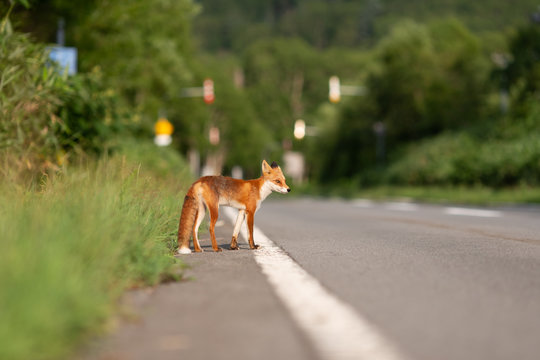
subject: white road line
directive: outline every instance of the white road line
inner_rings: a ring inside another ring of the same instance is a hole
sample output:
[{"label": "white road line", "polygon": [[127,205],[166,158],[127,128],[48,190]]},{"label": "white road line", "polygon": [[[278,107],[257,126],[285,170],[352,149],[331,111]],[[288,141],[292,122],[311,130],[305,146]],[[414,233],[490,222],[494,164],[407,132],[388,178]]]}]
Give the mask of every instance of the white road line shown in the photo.
[{"label": "white road line", "polygon": [[410,212],[411,211],[415,211],[419,209],[418,205],[413,203],[399,202],[389,202],[391,203],[387,203],[383,206],[387,209],[397,211],[406,211]]},{"label": "white road line", "polygon": [[[352,359],[387,360],[396,360],[404,358],[396,350],[373,326],[350,306],[337,298],[321,285],[319,281],[310,275],[293,260],[280,248],[255,227],[254,232],[254,239],[262,247],[254,252],[256,261],[293,318],[311,340],[313,344],[323,358],[331,360]],[[236,217],[236,211],[231,208],[224,208],[222,210],[233,224]],[[244,240],[246,234],[243,230]]]},{"label": "white road line", "polygon": [[374,206],[374,202],[368,199],[358,199],[353,201],[353,206],[361,208],[371,208]]},{"label": "white road line", "polygon": [[488,210],[477,209],[465,208],[453,207],[449,207],[444,210],[445,213],[450,215],[467,216],[484,217],[488,217],[493,218],[502,216],[502,213],[500,211]]}]

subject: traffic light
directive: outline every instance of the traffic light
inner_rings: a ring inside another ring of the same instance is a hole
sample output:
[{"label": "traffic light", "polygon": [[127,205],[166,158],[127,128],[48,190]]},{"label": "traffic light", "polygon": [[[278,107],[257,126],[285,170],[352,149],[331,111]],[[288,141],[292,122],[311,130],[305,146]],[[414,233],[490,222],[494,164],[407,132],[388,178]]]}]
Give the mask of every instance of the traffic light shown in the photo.
[{"label": "traffic light", "polygon": [[211,104],[213,103],[215,99],[214,90],[214,81],[208,78],[204,80],[203,85],[203,98],[206,104]]}]

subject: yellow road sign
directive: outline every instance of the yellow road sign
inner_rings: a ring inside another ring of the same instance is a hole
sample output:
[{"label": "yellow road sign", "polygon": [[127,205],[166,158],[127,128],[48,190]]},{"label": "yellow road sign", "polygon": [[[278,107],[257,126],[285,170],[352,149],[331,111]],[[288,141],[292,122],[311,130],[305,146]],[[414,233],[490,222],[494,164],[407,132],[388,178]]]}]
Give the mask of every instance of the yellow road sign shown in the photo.
[{"label": "yellow road sign", "polygon": [[174,128],[172,124],[166,119],[164,118],[160,118],[155,124],[155,134],[158,135],[171,135],[173,132]]}]

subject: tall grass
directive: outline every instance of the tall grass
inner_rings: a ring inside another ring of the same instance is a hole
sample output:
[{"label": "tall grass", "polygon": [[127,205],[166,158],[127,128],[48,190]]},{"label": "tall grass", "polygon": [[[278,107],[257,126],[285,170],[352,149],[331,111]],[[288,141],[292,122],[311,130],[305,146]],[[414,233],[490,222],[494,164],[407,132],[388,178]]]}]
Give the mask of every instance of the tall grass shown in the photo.
[{"label": "tall grass", "polygon": [[180,272],[181,264],[172,256],[183,186],[189,185],[187,179],[153,175],[142,166],[118,155],[118,157],[67,169],[53,177],[46,177],[32,186],[8,180],[0,181],[0,359],[56,359],[68,357],[75,348],[88,337],[103,329],[108,317],[114,310],[117,298],[129,287],[155,284]]}]

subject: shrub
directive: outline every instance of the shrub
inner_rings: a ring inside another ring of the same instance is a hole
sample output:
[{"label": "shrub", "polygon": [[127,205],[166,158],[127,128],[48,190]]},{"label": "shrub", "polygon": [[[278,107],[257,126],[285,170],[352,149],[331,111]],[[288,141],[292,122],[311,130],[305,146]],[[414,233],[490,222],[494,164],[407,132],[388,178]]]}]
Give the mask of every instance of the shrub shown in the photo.
[{"label": "shrub", "polygon": [[48,58],[42,46],[32,43],[26,35],[11,32],[8,27],[4,27],[0,33],[0,61],[2,65],[0,87],[0,148],[16,154],[18,159],[17,165],[31,169],[39,168],[41,170],[53,166],[56,158],[59,154],[60,145],[56,134],[62,125],[61,120],[56,113],[57,108],[61,101],[56,90],[62,83],[62,77],[54,70],[45,66]]},{"label": "shrub", "polygon": [[0,155],[11,169],[17,173],[29,172],[33,174],[57,170],[73,152],[92,153],[99,153],[106,149],[110,137],[122,127],[124,117],[119,113],[116,94],[102,85],[101,76],[98,69],[86,74],[69,77],[48,60],[48,55],[44,46],[31,42],[28,36],[11,31],[7,25],[0,30],[0,62],[3,66],[0,71]]},{"label": "shrub", "polygon": [[463,132],[461,133],[447,133],[424,141],[416,145],[410,146],[402,157],[395,161],[388,169],[388,179],[392,184],[409,185],[484,185],[494,187],[501,187],[519,185],[540,185],[540,149],[539,134],[534,132],[510,139],[499,139],[481,140]]}]

